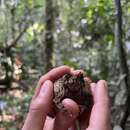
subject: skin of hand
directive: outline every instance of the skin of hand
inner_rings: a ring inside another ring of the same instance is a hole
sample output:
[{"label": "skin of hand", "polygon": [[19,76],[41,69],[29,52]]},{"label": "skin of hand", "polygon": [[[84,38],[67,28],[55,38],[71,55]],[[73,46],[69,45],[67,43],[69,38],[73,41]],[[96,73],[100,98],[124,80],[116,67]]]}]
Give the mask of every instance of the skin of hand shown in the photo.
[{"label": "skin of hand", "polygon": [[[34,95],[30,104],[29,111],[28,113],[24,124],[22,130],[76,130],[75,123],[79,114],[79,108],[77,104],[73,100],[69,99],[64,99],[62,102],[64,106],[66,109],[66,111],[62,111],[62,110],[57,114],[55,118],[52,118],[48,116],[47,115],[50,110],[52,104],[53,96],[53,82],[64,74],[69,73],[74,75],[78,74],[81,70],[71,71],[71,69],[67,66],[62,66],[53,69],[49,72],[40,78],[40,79],[37,85]],[[90,88],[92,92],[94,103],[91,112],[86,112],[83,114],[78,118],[80,127],[81,130],[111,130],[110,119],[110,111],[108,94],[106,81],[102,80],[97,83],[91,83],[91,87]],[[87,77],[85,80],[88,81]]]}]

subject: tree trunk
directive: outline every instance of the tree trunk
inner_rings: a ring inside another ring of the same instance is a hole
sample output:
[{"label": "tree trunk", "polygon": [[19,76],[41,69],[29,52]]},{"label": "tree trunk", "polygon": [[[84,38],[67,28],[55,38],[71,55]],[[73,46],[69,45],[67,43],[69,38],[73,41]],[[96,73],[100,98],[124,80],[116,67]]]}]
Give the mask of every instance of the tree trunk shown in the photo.
[{"label": "tree trunk", "polygon": [[45,19],[46,17],[45,21],[46,19],[45,24],[45,56],[46,54],[45,59],[46,64],[45,67],[45,71],[49,71],[52,67],[53,69],[54,64],[53,53],[54,49],[53,51],[54,45],[54,39],[53,35],[54,27],[54,11],[53,6],[54,8],[53,4],[54,0],[46,0],[46,5],[45,14],[46,12]]},{"label": "tree trunk", "polygon": [[126,108],[125,112],[121,121],[120,124],[123,129],[125,128],[125,125],[128,117],[130,113],[130,88],[129,73],[129,69],[127,64],[127,60],[124,47],[123,46],[123,38],[122,23],[122,9],[120,0],[115,0],[115,4],[117,13],[117,18],[116,27],[117,25],[116,34],[116,44],[118,48],[119,57],[120,63],[121,74],[124,75],[125,75],[125,76],[124,80],[127,92]]}]

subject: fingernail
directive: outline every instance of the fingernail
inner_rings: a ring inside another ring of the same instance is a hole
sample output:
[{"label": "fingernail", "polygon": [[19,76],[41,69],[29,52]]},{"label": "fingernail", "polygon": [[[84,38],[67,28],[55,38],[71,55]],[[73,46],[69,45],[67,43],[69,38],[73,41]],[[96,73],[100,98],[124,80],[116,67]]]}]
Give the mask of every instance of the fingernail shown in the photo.
[{"label": "fingernail", "polygon": [[42,94],[46,93],[46,91],[47,91],[50,84],[50,81],[48,80],[46,81],[45,81],[43,85],[41,87],[39,95],[44,95]]}]

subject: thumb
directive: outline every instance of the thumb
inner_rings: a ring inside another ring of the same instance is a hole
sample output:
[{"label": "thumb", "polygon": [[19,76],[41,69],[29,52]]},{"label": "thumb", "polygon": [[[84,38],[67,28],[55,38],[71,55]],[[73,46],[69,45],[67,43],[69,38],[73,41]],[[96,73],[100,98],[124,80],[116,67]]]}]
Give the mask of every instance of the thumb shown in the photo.
[{"label": "thumb", "polygon": [[68,130],[68,128],[72,126],[74,123],[79,113],[79,108],[77,103],[72,100],[68,98],[67,100],[67,98],[63,100],[62,103],[64,106],[65,107],[64,110],[59,111],[59,112],[56,116],[54,124],[54,130]]},{"label": "thumb", "polygon": [[50,106],[52,102],[53,94],[53,85],[51,81],[47,80],[41,87],[39,94],[38,93],[37,97],[33,98],[31,103],[30,106],[29,112],[26,119],[22,130],[37,130],[35,129],[39,130],[42,130],[43,128],[47,113],[48,113]]}]

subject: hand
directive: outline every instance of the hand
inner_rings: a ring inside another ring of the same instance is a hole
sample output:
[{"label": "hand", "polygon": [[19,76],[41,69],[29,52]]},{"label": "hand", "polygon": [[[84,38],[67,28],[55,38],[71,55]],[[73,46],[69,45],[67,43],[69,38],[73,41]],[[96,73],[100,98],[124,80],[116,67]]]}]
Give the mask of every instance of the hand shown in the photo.
[{"label": "hand", "polygon": [[63,100],[63,104],[67,111],[61,111],[57,114],[55,118],[52,118],[48,116],[47,115],[51,106],[53,97],[53,83],[51,83],[66,73],[71,73],[70,68],[66,66],[61,66],[63,67],[59,67],[52,70],[43,76],[41,78],[39,81],[35,91],[35,93],[32,99],[30,106],[29,112],[26,119],[23,127],[22,130],[66,130],[73,124],[75,120],[78,115],[79,111],[78,105],[73,101],[70,99],[65,99]]},{"label": "hand", "polygon": [[108,98],[108,94],[107,85],[106,81],[102,80],[101,80],[96,83],[91,83],[91,87],[90,88],[93,96],[94,104],[92,108],[91,112],[86,112],[82,114],[79,118],[80,129],[83,130],[111,130],[110,115],[109,96]]},{"label": "hand", "polygon": [[[57,114],[55,118],[48,117],[47,114],[51,105],[53,97],[53,83],[51,83],[66,73],[70,73],[75,75],[79,73],[79,71],[70,71],[69,67],[64,66],[60,67],[59,67],[52,70],[41,78],[36,88],[35,94],[34,94],[26,120],[22,130],[72,130],[76,130],[75,123],[75,121],[77,118],[79,111],[78,105],[73,101],[70,99],[65,99],[63,100],[63,104],[67,110],[67,112],[61,111]],[[107,90],[106,82],[104,81],[99,81],[97,84],[93,83],[91,85],[91,89],[94,100],[94,104],[92,109],[91,114],[88,112],[84,113],[83,115],[79,117],[79,123],[81,130],[111,130],[110,123],[110,119],[109,100]]]}]

